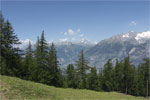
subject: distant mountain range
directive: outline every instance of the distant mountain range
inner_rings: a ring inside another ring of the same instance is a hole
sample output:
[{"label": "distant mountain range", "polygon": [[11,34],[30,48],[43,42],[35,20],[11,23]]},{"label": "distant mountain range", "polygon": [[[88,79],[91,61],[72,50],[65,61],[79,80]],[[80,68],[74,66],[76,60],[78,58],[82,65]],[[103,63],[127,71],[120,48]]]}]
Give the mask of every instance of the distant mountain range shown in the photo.
[{"label": "distant mountain range", "polygon": [[57,53],[59,60],[60,63],[63,68],[67,66],[69,64],[74,64],[78,57],[81,50],[84,49],[82,50],[86,51],[90,48],[94,46],[95,46],[95,44],[90,42],[91,41],[89,41],[85,39],[85,40],[78,42],[67,42],[55,43],[56,48],[57,52]]},{"label": "distant mountain range", "polygon": [[133,32],[129,32],[114,36],[110,38],[100,41],[98,44],[86,51],[87,56],[91,64],[92,65],[98,67],[103,67],[103,66],[106,62],[108,59],[112,59],[113,63],[114,61],[115,63],[116,59],[123,60],[129,53],[132,63],[137,66],[137,65],[143,61],[143,58],[146,58],[150,56],[149,54],[150,52],[150,31],[146,31],[148,32],[138,32],[140,33]]},{"label": "distant mountain range", "polygon": [[146,31],[144,32],[128,32],[117,35],[101,41],[96,44],[92,43],[86,39],[79,42],[63,42],[55,43],[56,48],[59,61],[62,68],[66,68],[68,64],[75,64],[75,60],[76,61],[81,50],[84,49],[85,55],[88,60],[89,61],[91,66],[96,66],[97,68],[101,68],[106,63],[108,59],[112,59],[113,63],[114,61],[115,63],[116,59],[123,60],[129,53],[132,63],[136,66],[143,61],[143,57],[144,58],[150,57],[150,31]]},{"label": "distant mountain range", "polygon": [[60,63],[63,67],[66,67],[69,63],[73,63],[74,64],[82,48],[83,50],[84,48],[85,54],[90,63],[90,65],[95,66],[99,68],[103,67],[103,66],[107,61],[108,59],[112,59],[113,63],[114,61],[115,63],[116,59],[123,60],[129,53],[132,63],[136,66],[143,61],[143,58],[146,58],[150,56],[149,54],[150,50],[150,31],[145,31],[147,32],[129,32],[120,34],[103,40],[96,44],[93,44],[88,41],[89,42],[77,43],[70,43],[72,42],[60,43],[58,46],[56,43],[56,46]]}]

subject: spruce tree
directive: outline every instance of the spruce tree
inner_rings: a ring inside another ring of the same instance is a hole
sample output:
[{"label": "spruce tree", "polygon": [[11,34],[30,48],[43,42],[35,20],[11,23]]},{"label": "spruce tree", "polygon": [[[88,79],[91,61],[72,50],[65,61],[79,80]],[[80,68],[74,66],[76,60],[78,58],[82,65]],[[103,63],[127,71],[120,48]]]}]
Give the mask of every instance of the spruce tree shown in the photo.
[{"label": "spruce tree", "polygon": [[98,91],[99,89],[98,77],[96,67],[91,67],[91,69],[88,77],[89,89]]},{"label": "spruce tree", "polygon": [[138,68],[138,85],[139,95],[146,96],[148,98],[150,96],[149,92],[150,94],[150,59],[145,58],[144,61],[144,63],[141,63]]},{"label": "spruce tree", "polygon": [[104,69],[100,68],[98,74],[98,90],[101,91],[102,91],[102,87],[103,81],[104,80],[103,77],[103,70]]},{"label": "spruce tree", "polygon": [[73,64],[69,64],[67,67],[66,73],[67,75],[67,83],[68,87],[72,88],[76,88],[76,83],[75,76],[76,78],[75,74],[76,76],[75,70]]},{"label": "spruce tree", "polygon": [[83,50],[81,50],[81,53],[80,53],[78,61],[76,61],[78,76],[79,83],[78,84],[78,88],[82,88],[83,89],[88,88],[87,74],[87,70],[89,69],[88,62],[85,58]]},{"label": "spruce tree", "polygon": [[34,74],[35,66],[33,58],[33,52],[31,43],[29,40],[28,48],[27,46],[26,52],[24,64],[23,72],[25,75],[24,74],[24,79],[26,79],[33,80],[34,78]]},{"label": "spruce tree", "polygon": [[144,77],[145,75],[146,87],[146,97],[149,98],[150,94],[150,59],[144,59],[145,63],[144,65],[145,69],[145,74]]},{"label": "spruce tree", "polygon": [[[4,31],[3,33],[4,27],[4,20],[1,10],[0,13],[0,45],[1,43],[0,48],[0,53],[1,51],[0,56],[4,55],[4,51],[3,53],[4,49]],[[1,60],[2,62],[2,58],[1,56]]]},{"label": "spruce tree", "polygon": [[145,64],[143,63],[144,64],[140,64],[138,67],[138,72],[137,70],[138,78],[138,83],[137,81],[139,94],[141,96],[146,96],[146,87],[145,74],[145,69],[143,65]]},{"label": "spruce tree", "polygon": [[20,51],[19,49],[14,47],[14,45],[20,44],[19,40],[16,34],[15,34],[12,26],[8,20],[5,22],[1,12],[0,13],[0,34],[1,48],[0,46],[1,50],[1,56],[0,54],[1,61],[2,63],[0,67],[2,68],[0,68],[1,70],[1,74],[5,75],[16,76],[20,77],[21,73],[21,69],[22,63],[21,61],[22,59],[20,55]]},{"label": "spruce tree", "polygon": [[49,65],[48,63],[48,67],[50,72],[51,77],[50,75],[50,84],[54,86],[58,87],[62,86],[62,82],[63,84],[62,79],[63,81],[61,71],[59,67],[59,63],[57,58],[57,54],[54,44],[52,43],[50,47],[48,59]]},{"label": "spruce tree", "polygon": [[113,86],[113,78],[112,74],[113,74],[112,70],[113,70],[112,60],[110,58],[104,66],[103,73],[103,87],[102,85],[103,90],[108,91],[112,91],[114,87]]},{"label": "spruce tree", "polygon": [[33,71],[33,80],[37,82],[39,82],[38,76],[40,72],[39,70],[40,58],[40,46],[39,42],[40,44],[39,40],[40,42],[39,37],[37,37],[37,40],[35,46],[34,57],[35,65],[35,69]]},{"label": "spruce tree", "polygon": [[113,76],[114,84],[114,90],[117,91],[121,92],[122,90],[121,91],[122,87],[121,89],[122,85],[123,71],[124,65],[123,61],[121,61],[119,62],[117,58],[114,71],[114,78]]},{"label": "spruce tree", "polygon": [[39,82],[44,83],[46,84],[47,80],[46,82],[47,77],[47,73],[48,61],[47,62],[48,58],[48,45],[45,39],[44,34],[44,30],[41,35],[41,38],[37,40],[35,53],[36,63],[36,70],[35,75],[36,73],[35,77],[36,76],[35,80]]},{"label": "spruce tree", "polygon": [[136,77],[136,71],[135,67],[131,64],[129,55],[128,57],[125,58],[124,63],[123,75],[124,89],[125,94],[130,94],[134,91],[132,91],[133,87],[137,87],[133,85],[137,83],[135,83]]}]

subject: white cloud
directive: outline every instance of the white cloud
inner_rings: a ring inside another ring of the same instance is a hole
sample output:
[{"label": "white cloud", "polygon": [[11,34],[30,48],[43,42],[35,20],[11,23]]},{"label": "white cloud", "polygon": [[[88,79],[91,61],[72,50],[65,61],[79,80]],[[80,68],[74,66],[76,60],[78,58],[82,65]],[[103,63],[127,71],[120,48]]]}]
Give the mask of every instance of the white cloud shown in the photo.
[{"label": "white cloud", "polygon": [[150,37],[150,31],[145,31],[147,32],[144,32],[137,34],[138,35],[134,38],[138,41],[139,40],[145,39],[149,39]]},{"label": "white cloud", "polygon": [[67,35],[67,32],[64,32],[64,35]]},{"label": "white cloud", "polygon": [[72,38],[72,41],[75,41],[76,39],[77,38]]},{"label": "white cloud", "polygon": [[129,25],[131,26],[135,26],[137,24],[136,21],[131,21]]},{"label": "white cloud", "polygon": [[72,30],[74,29],[68,29],[68,34],[70,35],[74,35],[76,33]]},{"label": "white cloud", "polygon": [[29,40],[30,41],[32,45],[33,41],[29,39],[24,39],[26,40],[21,40],[19,41],[23,43],[21,44],[29,44]]},{"label": "white cloud", "polygon": [[81,37],[82,37],[85,35],[83,34],[78,35]]},{"label": "white cloud", "polygon": [[67,35],[67,32],[61,32],[61,34],[66,35]]},{"label": "white cloud", "polygon": [[67,32],[61,32],[61,34],[68,35],[74,35],[76,32],[72,29],[68,29]]},{"label": "white cloud", "polygon": [[46,43],[50,44],[54,42],[54,41],[55,40],[51,40]]},{"label": "white cloud", "polygon": [[62,38],[64,39],[59,39],[60,42],[65,42],[69,40],[66,38]]},{"label": "white cloud", "polygon": [[78,29],[77,32],[80,32],[80,29]]},{"label": "white cloud", "polygon": [[24,39],[26,40],[20,40],[21,44],[15,45],[13,46],[17,48],[23,49],[27,48],[27,47],[29,43],[29,40],[33,46],[35,44],[32,40],[28,39]]}]

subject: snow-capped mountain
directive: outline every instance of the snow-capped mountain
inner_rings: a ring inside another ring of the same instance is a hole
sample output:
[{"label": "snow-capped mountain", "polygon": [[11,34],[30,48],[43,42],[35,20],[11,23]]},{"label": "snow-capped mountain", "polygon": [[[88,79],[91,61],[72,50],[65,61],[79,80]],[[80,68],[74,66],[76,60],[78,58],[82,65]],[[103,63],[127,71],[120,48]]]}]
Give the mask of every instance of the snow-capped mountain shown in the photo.
[{"label": "snow-capped mountain", "polygon": [[150,31],[145,31],[147,32],[137,33],[137,34],[135,38],[139,43],[143,43],[147,41],[147,39],[150,39]]},{"label": "snow-capped mountain", "polygon": [[112,59],[114,61],[118,58],[119,60],[123,60],[128,54],[131,56],[131,61],[137,66],[141,61],[142,63],[143,58],[149,57],[150,49],[150,31],[145,31],[147,32],[129,32],[114,36],[108,39],[103,40],[98,43],[98,44],[86,51],[86,55],[87,55],[89,60],[91,63],[91,65],[98,67],[103,67],[103,66],[106,62],[108,59]]},{"label": "snow-capped mountain", "polygon": [[[90,65],[98,67],[103,67],[103,66],[107,61],[108,59],[112,59],[114,63],[116,59],[123,60],[128,54],[131,56],[131,60],[136,66],[140,63],[142,62],[143,58],[150,57],[150,31],[147,31],[143,32],[128,32],[113,36],[107,39],[105,39],[101,41],[96,44],[91,42],[86,39],[84,39],[78,42],[71,42],[67,41],[63,42],[54,42],[55,46],[57,51],[58,59],[62,68],[66,68],[68,64],[74,64],[77,59],[79,54],[82,49],[84,49],[85,53],[86,56],[90,63]],[[25,49],[27,46],[29,40],[25,40],[27,41],[23,41],[23,44],[20,46]],[[30,42],[33,44],[34,46],[34,42]]]}]

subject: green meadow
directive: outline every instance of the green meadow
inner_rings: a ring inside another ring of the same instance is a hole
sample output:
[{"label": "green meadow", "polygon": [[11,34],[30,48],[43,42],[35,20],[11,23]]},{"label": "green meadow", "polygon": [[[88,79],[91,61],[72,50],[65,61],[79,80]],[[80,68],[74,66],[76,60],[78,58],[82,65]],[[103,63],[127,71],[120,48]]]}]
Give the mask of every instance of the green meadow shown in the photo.
[{"label": "green meadow", "polygon": [[111,92],[98,92],[90,90],[75,89],[67,88],[66,89],[62,88],[57,88],[55,87],[42,84],[28,81],[13,77],[4,76],[0,76],[0,94],[1,100],[146,100],[145,98],[141,97],[137,97],[129,95],[121,94],[123,93]]}]

